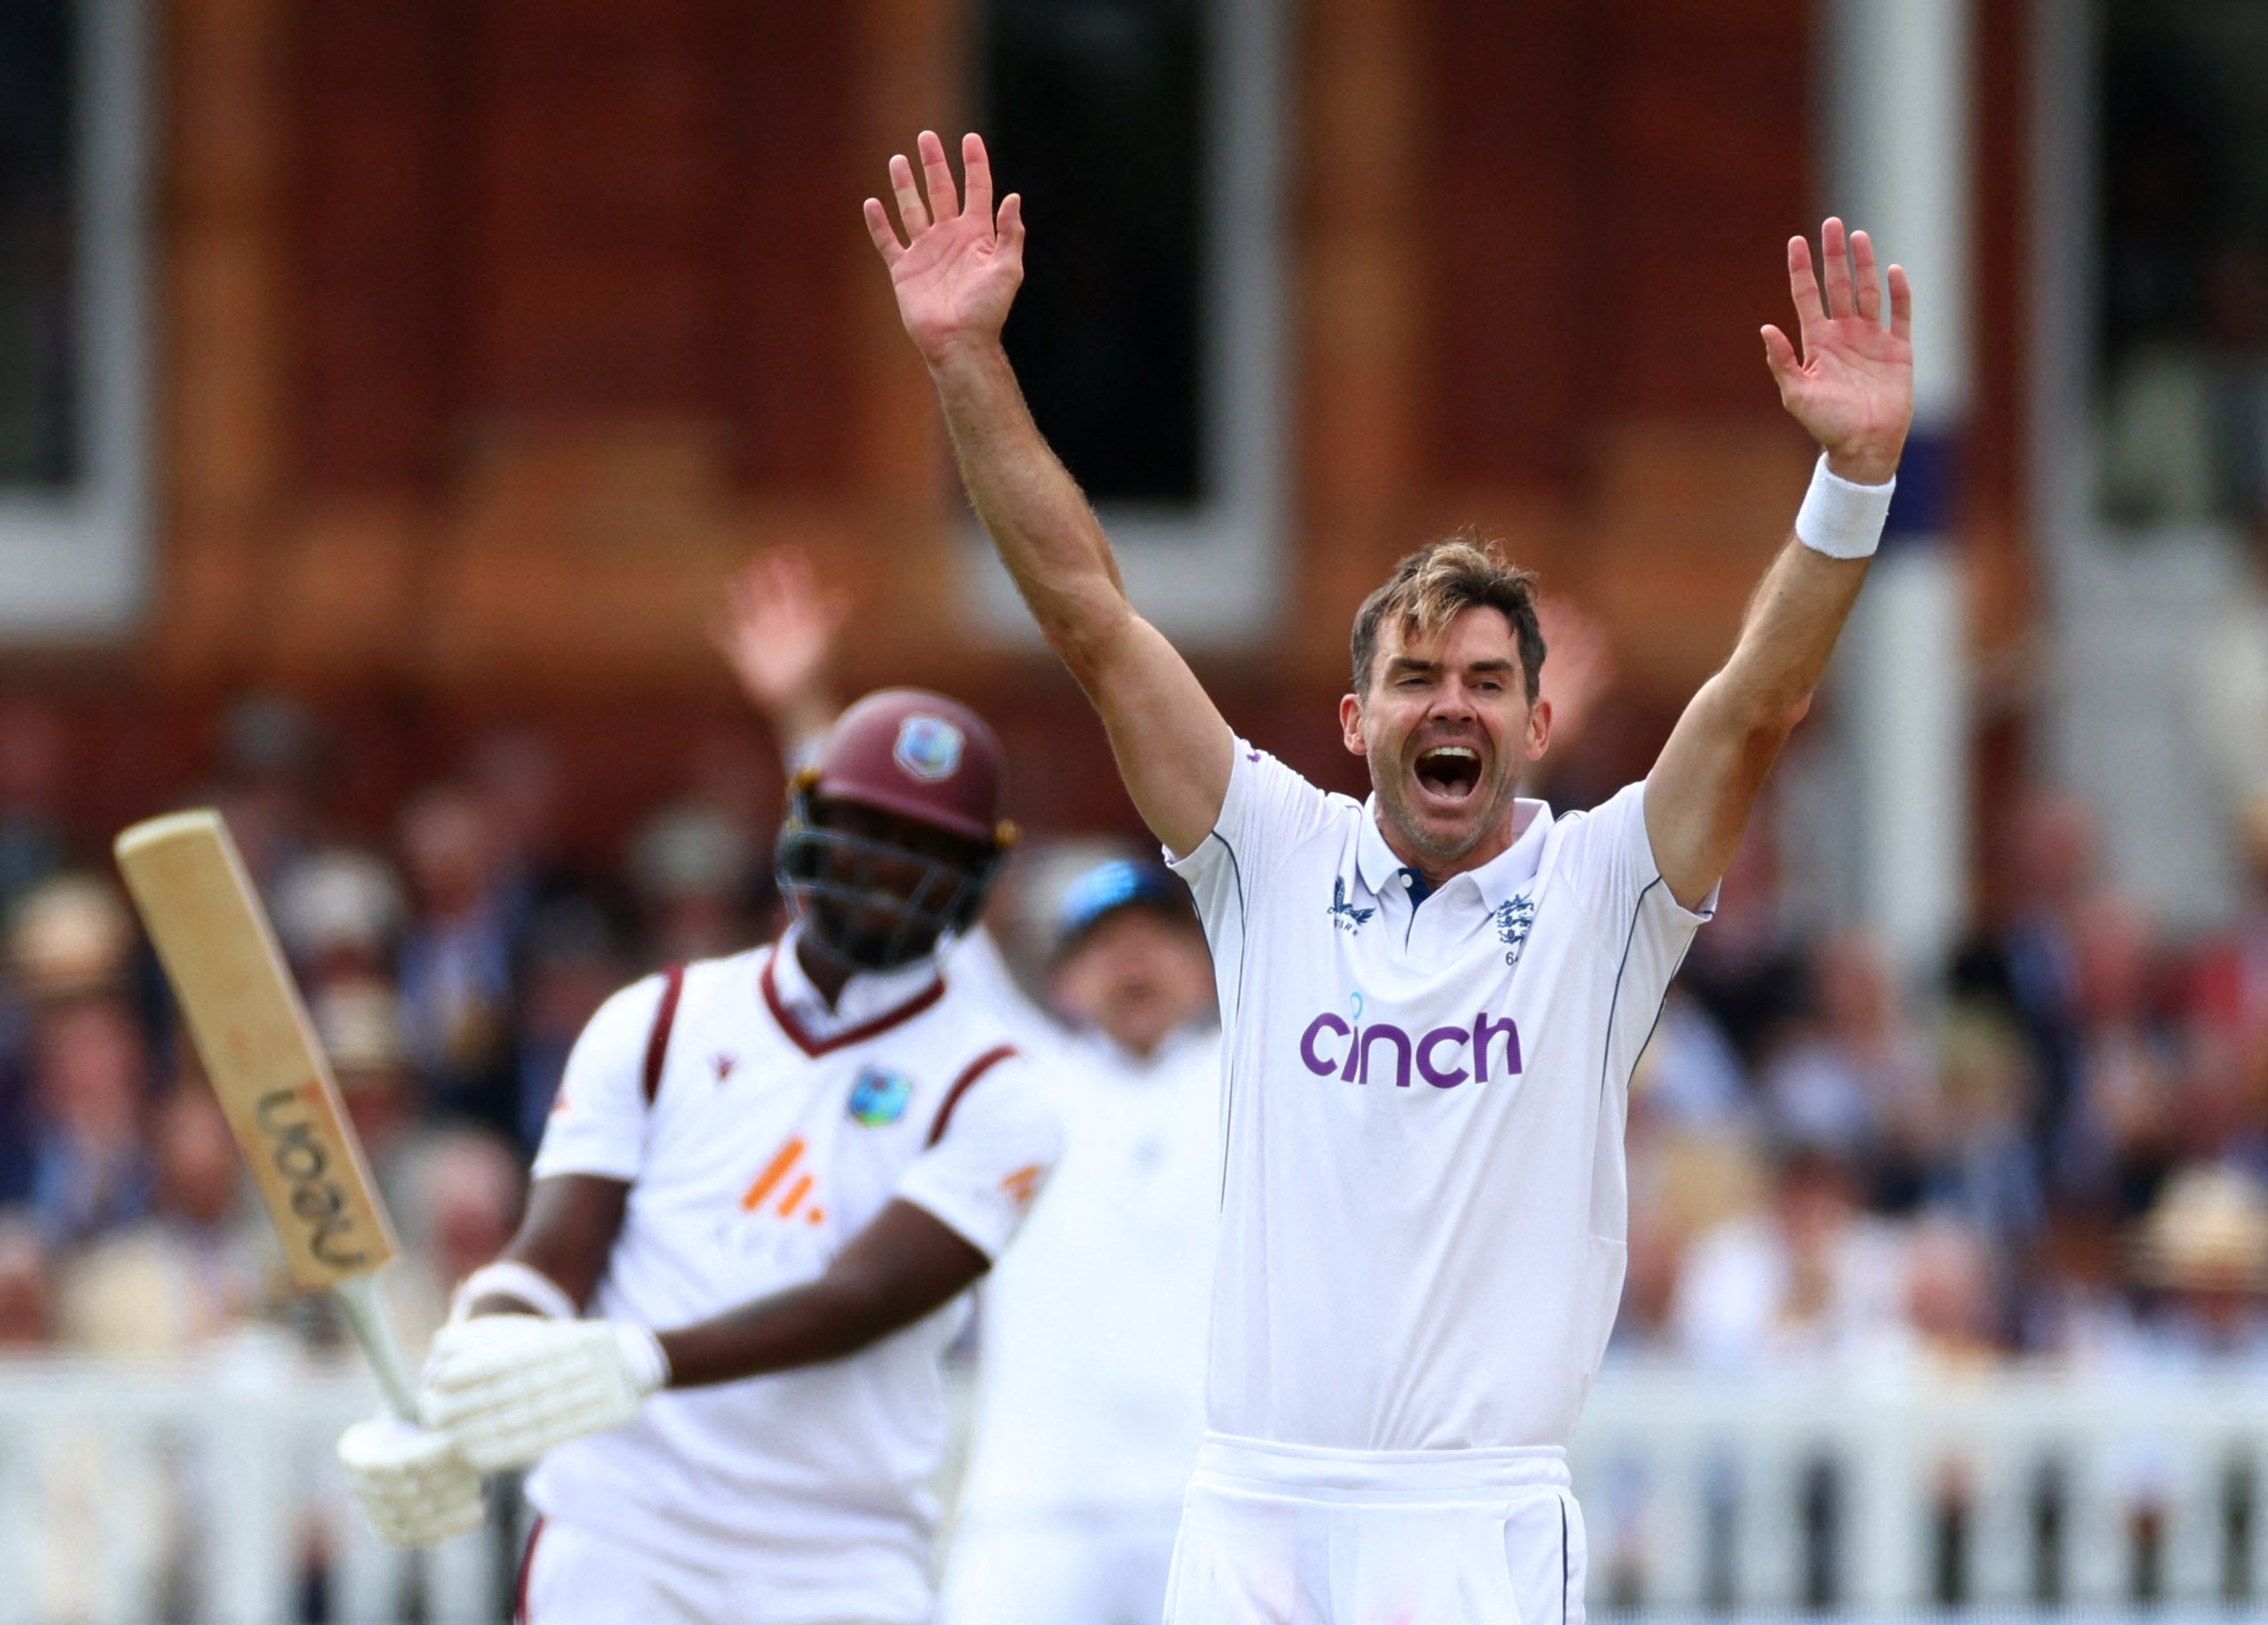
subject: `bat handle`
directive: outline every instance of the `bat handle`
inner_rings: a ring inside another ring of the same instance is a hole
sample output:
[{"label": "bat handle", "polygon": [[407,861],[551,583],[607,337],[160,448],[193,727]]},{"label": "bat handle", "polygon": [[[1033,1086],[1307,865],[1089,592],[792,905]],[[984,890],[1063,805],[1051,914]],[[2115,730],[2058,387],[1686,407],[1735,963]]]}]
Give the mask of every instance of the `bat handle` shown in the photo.
[{"label": "bat handle", "polygon": [[375,1372],[389,1409],[402,1421],[417,1424],[417,1380],[378,1289],[376,1274],[365,1274],[336,1281],[331,1288]]}]

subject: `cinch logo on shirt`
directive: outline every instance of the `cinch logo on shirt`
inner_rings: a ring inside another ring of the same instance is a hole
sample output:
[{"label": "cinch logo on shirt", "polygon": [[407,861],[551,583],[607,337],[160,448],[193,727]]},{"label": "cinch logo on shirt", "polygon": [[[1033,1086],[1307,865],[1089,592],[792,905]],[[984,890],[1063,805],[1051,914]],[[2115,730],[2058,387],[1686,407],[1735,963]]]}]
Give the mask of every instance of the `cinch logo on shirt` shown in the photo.
[{"label": "cinch logo on shirt", "polygon": [[1382,1046],[1391,1053],[1396,1087],[1409,1088],[1413,1067],[1428,1084],[1442,1090],[1489,1080],[1492,1054],[1502,1053],[1505,1076],[1522,1072],[1521,1048],[1514,1020],[1493,1020],[1483,1011],[1469,1026],[1442,1026],[1415,1038],[1404,1028],[1389,1021],[1356,1025],[1332,1012],[1321,1013],[1307,1026],[1299,1041],[1300,1060],[1313,1074],[1362,1084],[1373,1081],[1374,1057]]}]

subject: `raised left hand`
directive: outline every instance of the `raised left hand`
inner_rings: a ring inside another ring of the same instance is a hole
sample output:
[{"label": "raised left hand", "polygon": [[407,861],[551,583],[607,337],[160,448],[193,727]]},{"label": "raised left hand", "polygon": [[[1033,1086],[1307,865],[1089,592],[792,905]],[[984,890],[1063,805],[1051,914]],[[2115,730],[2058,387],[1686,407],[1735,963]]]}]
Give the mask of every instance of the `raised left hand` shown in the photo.
[{"label": "raised left hand", "polygon": [[611,1320],[549,1320],[536,1316],[481,1315],[447,1325],[437,1334],[423,1379],[420,1407],[425,1426],[444,1434],[466,1462],[483,1474],[529,1465],[557,1443],[621,1426],[634,1418],[645,1397],[666,1383],[669,1366],[653,1333],[644,1328]]},{"label": "raised left hand", "polygon": [[[1830,469],[1843,478],[1862,484],[1881,484],[1894,476],[1913,410],[1911,290],[1903,267],[1892,263],[1879,280],[1872,241],[1863,230],[1845,235],[1843,221],[1830,217],[1821,228],[1824,279],[1815,277],[1808,239],[1794,237],[1787,245],[1790,289],[1799,320],[1801,355],[1778,326],[1762,328],[1767,359],[1785,407],[1826,450]],[[1887,280],[1891,324],[1882,325],[1882,282]]]}]

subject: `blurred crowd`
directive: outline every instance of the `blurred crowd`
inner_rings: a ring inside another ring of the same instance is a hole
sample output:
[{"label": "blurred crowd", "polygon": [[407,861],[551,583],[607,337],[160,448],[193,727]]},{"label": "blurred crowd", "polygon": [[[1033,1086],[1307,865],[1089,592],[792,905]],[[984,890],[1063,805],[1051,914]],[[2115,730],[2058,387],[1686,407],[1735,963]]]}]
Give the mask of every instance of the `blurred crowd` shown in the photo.
[{"label": "blurred crowd", "polygon": [[1801,1360],[1919,1361],[1961,1366],[2018,1357],[2099,1370],[2188,1371],[2213,1362],[2268,1365],[2268,801],[2247,810],[2249,887],[2227,926],[2190,941],[2170,940],[2143,907],[2100,881],[2090,816],[2070,797],[2035,789],[2012,809],[1990,857],[1991,912],[1936,976],[1906,986],[1873,939],[1846,929],[1804,940],[1784,930],[1768,842],[1752,839],[1726,880],[1720,913],[1699,935],[1640,1068],[1631,1107],[1632,1260],[1615,1346],[1624,1355],[1678,1357],[1712,1371]]},{"label": "blurred crowd", "polygon": [[[768,929],[775,906],[756,811],[735,785],[660,809],[646,821],[613,871],[585,874],[560,855],[561,785],[554,754],[537,734],[506,730],[475,744],[459,771],[409,796],[383,846],[340,842],[322,818],[330,746],[311,714],[285,699],[261,696],[230,710],[219,728],[210,776],[181,800],[221,808],[261,888],[401,1236],[407,1262],[388,1274],[396,1314],[414,1348],[440,1323],[450,1286],[500,1249],[518,1223],[526,1168],[574,1037],[605,996],[651,965],[743,947]],[[0,1348],[105,1355],[179,1355],[248,1324],[282,1325],[321,1348],[339,1340],[323,1304],[296,1298],[155,963],[100,848],[63,830],[60,723],[38,706],[0,707],[0,915],[6,949],[0,986]]]},{"label": "blurred crowd", "polygon": [[[2090,820],[2072,801],[2042,789],[2013,809],[1990,864],[1991,915],[1937,977],[1901,977],[1862,932],[1798,933],[1762,819],[1669,999],[1632,1090],[1630,1270],[1612,1358],[1680,1360],[1719,1371],[1815,1359],[2032,1360],[2173,1368],[2268,1358],[2268,803],[2250,809],[2251,887],[2225,930],[2178,941],[2100,879]],[[457,771],[408,798],[385,845],[342,845],[323,825],[325,740],[309,713],[267,697],[226,715],[207,779],[182,798],[222,808],[257,876],[401,1229],[408,1260],[390,1288],[413,1347],[440,1321],[450,1285],[501,1246],[517,1221],[525,1169],[574,1035],[607,993],[652,965],[743,946],[774,927],[768,807],[737,791],[695,796],[652,813],[610,867],[587,873],[559,856],[560,773],[540,734],[507,730],[477,743]],[[35,705],[0,707],[0,1350],[142,1356],[184,1354],[248,1325],[282,1328],[318,1348],[340,1346],[322,1305],[292,1295],[235,1152],[100,847],[60,824],[59,723]],[[1046,945],[1009,921],[995,931],[1016,969],[1036,975]],[[1027,894],[1050,843],[1022,865]]]}]

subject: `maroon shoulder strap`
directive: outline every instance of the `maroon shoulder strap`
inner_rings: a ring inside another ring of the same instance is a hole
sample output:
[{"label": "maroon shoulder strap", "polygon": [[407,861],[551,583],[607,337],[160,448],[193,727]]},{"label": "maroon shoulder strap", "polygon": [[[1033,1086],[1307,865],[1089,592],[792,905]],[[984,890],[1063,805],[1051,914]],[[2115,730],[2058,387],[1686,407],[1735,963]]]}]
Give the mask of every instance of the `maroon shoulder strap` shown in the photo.
[{"label": "maroon shoulder strap", "polygon": [[664,986],[650,1035],[643,1063],[643,1098],[650,1107],[658,1097],[671,1032],[682,989],[685,966],[675,963],[663,970]]},{"label": "maroon shoulder strap", "polygon": [[1001,1044],[981,1054],[961,1073],[948,1088],[925,1142],[925,1149],[939,1143],[947,1130],[952,1115],[963,1096],[987,1072],[1000,1062],[1018,1053],[1012,1044]]}]

